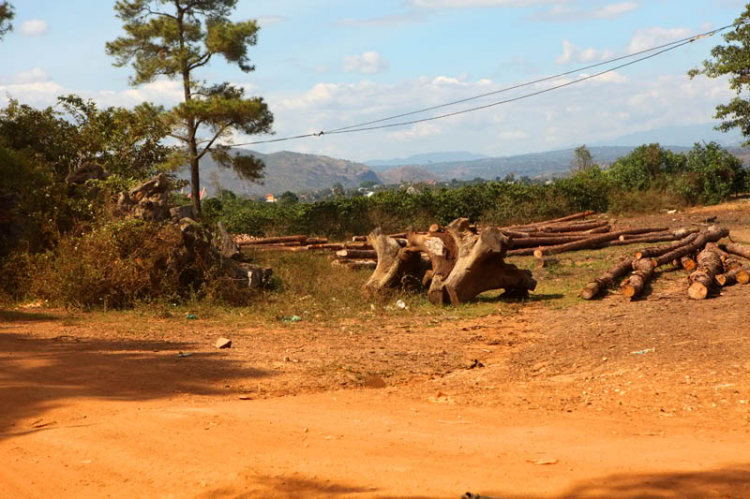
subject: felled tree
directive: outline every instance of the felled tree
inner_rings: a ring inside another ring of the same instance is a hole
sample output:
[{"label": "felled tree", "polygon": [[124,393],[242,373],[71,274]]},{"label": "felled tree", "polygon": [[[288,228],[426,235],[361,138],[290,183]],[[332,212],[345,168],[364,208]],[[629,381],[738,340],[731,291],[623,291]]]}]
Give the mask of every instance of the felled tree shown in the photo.
[{"label": "felled tree", "polygon": [[186,161],[190,163],[192,199],[196,213],[200,213],[200,161],[209,151],[220,166],[234,168],[244,179],[257,180],[262,177],[263,162],[253,157],[233,155],[227,146],[232,132],[240,132],[250,135],[270,133],[274,117],[261,97],[244,97],[244,89],[225,83],[210,85],[196,78],[196,72],[207,66],[213,58],[221,56],[229,63],[237,65],[244,73],[255,70],[248,57],[248,48],[255,45],[259,28],[256,21],[232,22],[229,17],[239,0],[118,0],[114,6],[118,16],[122,21],[126,35],[106,44],[107,54],[116,58],[115,66],[121,67],[132,63],[135,74],[130,83],[135,86],[151,82],[161,76],[182,81],[184,101],[163,116],[172,129],[171,136],[184,144]]}]

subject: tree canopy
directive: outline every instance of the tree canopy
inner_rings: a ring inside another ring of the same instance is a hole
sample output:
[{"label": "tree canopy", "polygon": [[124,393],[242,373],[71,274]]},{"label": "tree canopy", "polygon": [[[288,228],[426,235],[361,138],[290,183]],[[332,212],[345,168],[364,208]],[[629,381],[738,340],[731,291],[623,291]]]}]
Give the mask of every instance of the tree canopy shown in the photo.
[{"label": "tree canopy", "polygon": [[728,75],[730,88],[736,92],[736,96],[727,104],[717,105],[715,118],[723,120],[717,128],[722,131],[727,131],[738,128],[746,139],[744,146],[750,145],[750,100],[742,97],[743,91],[750,90],[750,23],[750,3],[745,10],[735,22],[735,29],[723,35],[726,45],[716,45],[711,52],[713,59],[703,61],[702,68],[695,68],[687,74],[692,78],[702,74],[712,79]]},{"label": "tree canopy", "polygon": [[239,132],[249,135],[272,133],[273,116],[261,97],[245,97],[244,89],[225,82],[211,85],[197,78],[195,73],[218,56],[245,72],[253,71],[248,54],[248,48],[256,44],[259,27],[255,21],[232,22],[229,17],[239,0],[118,0],[115,5],[117,17],[121,19],[126,35],[106,44],[107,54],[115,58],[115,66],[121,67],[130,64],[136,73],[129,81],[135,86],[151,82],[161,76],[182,81],[184,101],[163,116],[171,131],[170,135],[184,145],[185,161],[190,164],[192,197],[196,213],[200,213],[200,185],[199,162],[209,152],[221,166],[235,168],[244,179],[255,180],[262,178],[263,163],[255,158],[232,154],[229,145],[233,132]]},{"label": "tree canopy", "polygon": [[15,14],[13,6],[6,0],[1,2],[0,3],[0,39],[2,39],[4,35],[13,30],[12,20],[14,19]]}]

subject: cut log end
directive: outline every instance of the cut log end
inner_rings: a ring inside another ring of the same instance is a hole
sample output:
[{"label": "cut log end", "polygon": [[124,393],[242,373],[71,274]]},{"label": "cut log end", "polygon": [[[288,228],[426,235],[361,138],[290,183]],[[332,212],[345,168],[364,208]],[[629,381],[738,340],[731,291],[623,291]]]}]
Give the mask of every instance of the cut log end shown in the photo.
[{"label": "cut log end", "polygon": [[623,296],[631,300],[635,299],[636,293],[636,288],[630,284],[626,283],[621,286],[621,292]]},{"label": "cut log end", "polygon": [[592,282],[587,285],[582,289],[581,293],[581,297],[586,300],[591,300],[599,294],[601,290],[601,286],[596,282]]},{"label": "cut log end", "polygon": [[534,250],[533,254],[535,258],[539,259],[543,259],[544,257],[544,251],[540,248],[535,250]]},{"label": "cut log end", "polygon": [[709,289],[703,284],[699,282],[693,282],[688,289],[688,294],[691,299],[698,300],[703,300],[707,298]]},{"label": "cut log end", "polygon": [[736,275],[737,282],[741,284],[746,284],[750,283],[750,272],[747,271],[743,269],[743,270],[739,271]]}]

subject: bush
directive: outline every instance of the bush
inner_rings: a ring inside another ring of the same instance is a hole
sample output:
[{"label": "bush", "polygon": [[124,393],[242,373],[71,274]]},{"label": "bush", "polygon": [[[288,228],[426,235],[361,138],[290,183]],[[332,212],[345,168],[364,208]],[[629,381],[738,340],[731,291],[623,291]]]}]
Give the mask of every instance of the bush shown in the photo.
[{"label": "bush", "polygon": [[740,160],[717,144],[712,142],[708,144],[695,144],[694,148],[686,156],[686,171],[672,177],[668,190],[679,195],[688,203],[716,204],[747,189],[748,172],[743,168]]}]

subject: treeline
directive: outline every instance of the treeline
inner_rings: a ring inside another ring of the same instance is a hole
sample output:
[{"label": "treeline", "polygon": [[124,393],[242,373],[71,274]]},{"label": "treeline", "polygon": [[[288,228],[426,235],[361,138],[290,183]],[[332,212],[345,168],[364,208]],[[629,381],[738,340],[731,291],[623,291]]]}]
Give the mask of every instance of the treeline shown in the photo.
[{"label": "treeline", "polygon": [[204,202],[204,216],[213,221],[223,221],[230,231],[260,236],[297,233],[342,237],[353,234],[366,234],[377,226],[395,232],[410,226],[423,229],[436,222],[446,224],[458,217],[467,217],[478,222],[501,224],[548,219],[583,210],[620,213],[642,212],[700,204],[715,204],[747,190],[750,177],[740,160],[714,142],[706,144],[696,144],[690,152],[677,154],[663,148],[659,144],[643,145],[605,169],[594,165],[580,169],[567,178],[544,184],[527,182],[503,181],[476,182],[455,188],[420,185],[408,190],[400,189],[381,190],[369,197],[340,197],[312,203],[298,203],[290,196],[278,203],[259,202],[241,198],[228,191],[221,191],[217,197]]}]

